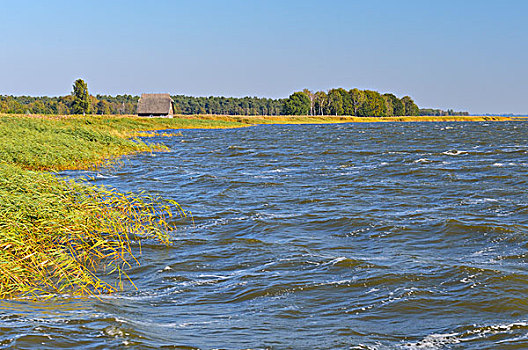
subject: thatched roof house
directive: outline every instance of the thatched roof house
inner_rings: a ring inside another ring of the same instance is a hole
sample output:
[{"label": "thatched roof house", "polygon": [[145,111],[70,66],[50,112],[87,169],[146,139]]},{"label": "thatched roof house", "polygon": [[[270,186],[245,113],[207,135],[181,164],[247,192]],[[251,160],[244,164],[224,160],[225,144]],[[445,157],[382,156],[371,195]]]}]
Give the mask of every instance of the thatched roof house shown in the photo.
[{"label": "thatched roof house", "polygon": [[170,96],[167,92],[166,94],[142,94],[138,102],[137,112],[138,116],[149,117],[172,117],[174,113],[174,102]]}]

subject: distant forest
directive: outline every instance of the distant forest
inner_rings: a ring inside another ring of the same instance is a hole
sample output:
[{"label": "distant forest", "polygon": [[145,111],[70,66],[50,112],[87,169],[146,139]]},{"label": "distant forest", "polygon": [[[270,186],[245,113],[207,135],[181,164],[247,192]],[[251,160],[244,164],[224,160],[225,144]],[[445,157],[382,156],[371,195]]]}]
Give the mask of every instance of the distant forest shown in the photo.
[{"label": "distant forest", "polygon": [[[332,89],[327,92],[321,91],[314,92],[307,90],[299,91],[284,99],[277,99],[254,97],[235,98],[231,97],[196,97],[180,95],[172,96],[175,104],[175,113],[187,115],[203,114],[238,115],[331,115],[374,116],[380,117],[391,116],[422,115],[426,116],[469,115],[469,112],[456,112],[452,110],[445,111],[438,109],[419,109],[410,96],[406,96],[401,99],[390,93],[382,94],[375,91],[354,89],[348,90],[340,88]],[[76,107],[74,94],[58,97],[46,97],[12,96],[0,95],[0,113],[23,114],[79,114],[79,107]],[[102,115],[107,114],[127,115],[136,114],[138,96],[126,95],[109,96],[105,95],[89,95],[89,101],[86,105],[85,113]]]}]

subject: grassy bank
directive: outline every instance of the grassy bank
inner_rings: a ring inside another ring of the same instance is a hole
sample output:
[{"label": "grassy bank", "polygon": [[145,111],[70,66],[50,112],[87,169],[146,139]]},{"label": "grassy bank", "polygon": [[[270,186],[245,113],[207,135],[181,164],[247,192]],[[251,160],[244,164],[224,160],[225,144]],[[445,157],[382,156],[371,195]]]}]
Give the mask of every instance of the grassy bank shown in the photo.
[{"label": "grassy bank", "polygon": [[92,167],[124,155],[155,150],[158,151],[167,149],[162,145],[148,145],[141,141],[132,138],[139,135],[147,136],[144,131],[153,130],[195,128],[220,128],[246,126],[242,123],[221,120],[145,118],[108,116],[65,117],[49,116],[44,117],[36,116],[22,116],[2,115],[0,119],[0,138],[3,142],[0,146],[0,162],[11,164],[25,169],[36,170],[53,170],[80,169]]},{"label": "grassy bank", "polygon": [[[0,120],[0,298],[51,295],[55,293],[69,293],[75,295],[97,294],[115,291],[126,277],[126,266],[137,261],[131,246],[141,238],[152,238],[167,243],[169,232],[175,229],[169,224],[175,215],[184,214],[177,203],[160,199],[121,193],[98,186],[92,186],[64,179],[42,170],[51,171],[86,168],[105,163],[126,154],[167,150],[164,145],[148,144],[132,137],[145,131],[175,128],[222,128],[244,125],[238,122],[195,119],[152,119],[109,116],[53,117],[1,115]],[[116,277],[105,282],[101,277],[111,272]]]}]

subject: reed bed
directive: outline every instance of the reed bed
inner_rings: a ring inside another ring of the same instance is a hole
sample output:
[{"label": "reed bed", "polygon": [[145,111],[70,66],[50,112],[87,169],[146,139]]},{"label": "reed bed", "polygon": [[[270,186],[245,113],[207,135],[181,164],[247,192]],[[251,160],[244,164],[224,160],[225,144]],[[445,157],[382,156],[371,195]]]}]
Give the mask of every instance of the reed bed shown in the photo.
[{"label": "reed bed", "polygon": [[513,120],[509,117],[495,116],[412,116],[390,117],[366,117],[344,116],[253,116],[210,115],[197,115],[195,116],[179,116],[182,118],[188,118],[234,122],[246,124],[313,124],[336,123],[367,122],[438,122],[461,121],[502,121]]},{"label": "reed bed", "polygon": [[[25,296],[34,297],[65,293],[73,295],[99,294],[112,292],[122,287],[123,280],[127,280],[126,270],[132,262],[137,262],[132,243],[150,237],[168,245],[170,232],[174,229],[169,223],[176,214],[185,215],[177,203],[160,199],[121,193],[98,186],[90,186],[44,173],[27,171],[8,165],[0,165],[0,297]],[[113,274],[117,277],[114,284],[103,281],[100,273]]]},{"label": "reed bed", "polygon": [[27,297],[42,297],[65,293],[75,295],[109,293],[120,289],[127,280],[133,285],[126,274],[127,268],[137,262],[141,239],[155,239],[164,244],[169,244],[169,236],[175,229],[175,218],[187,215],[176,202],[129,193],[120,193],[114,190],[66,179],[47,171],[85,168],[110,162],[123,155],[139,152],[166,151],[166,146],[147,143],[130,137],[141,130],[166,129],[178,123],[155,120],[136,120],[132,118],[100,117],[54,117],[0,116],[0,298]]},{"label": "reed bed", "polygon": [[125,154],[168,150],[165,146],[158,144],[146,144],[135,136],[147,136],[144,131],[153,130],[215,127],[220,128],[241,126],[241,123],[228,121],[151,118],[108,116],[14,116],[2,115],[0,119],[0,162],[4,162],[28,169],[35,170],[52,170],[83,169],[102,165]]}]

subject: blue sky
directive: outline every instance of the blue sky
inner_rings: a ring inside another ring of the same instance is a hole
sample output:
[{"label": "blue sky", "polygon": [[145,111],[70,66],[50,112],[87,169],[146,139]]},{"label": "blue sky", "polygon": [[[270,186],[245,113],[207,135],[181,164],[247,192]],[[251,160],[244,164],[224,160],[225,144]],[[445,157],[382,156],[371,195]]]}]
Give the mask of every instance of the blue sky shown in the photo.
[{"label": "blue sky", "polygon": [[301,89],[325,90],[335,87],[370,89],[412,96],[420,107],[452,108],[477,113],[528,113],[528,66],[526,62],[528,51],[528,1],[520,0],[452,0],[432,1],[404,0],[334,1],[288,0],[147,1],[119,0],[61,1],[0,0],[0,94],[29,95],[64,95],[70,93],[73,81],[79,77],[87,81],[91,94],[139,94],[143,92],[168,92],[172,94],[283,97]]}]

